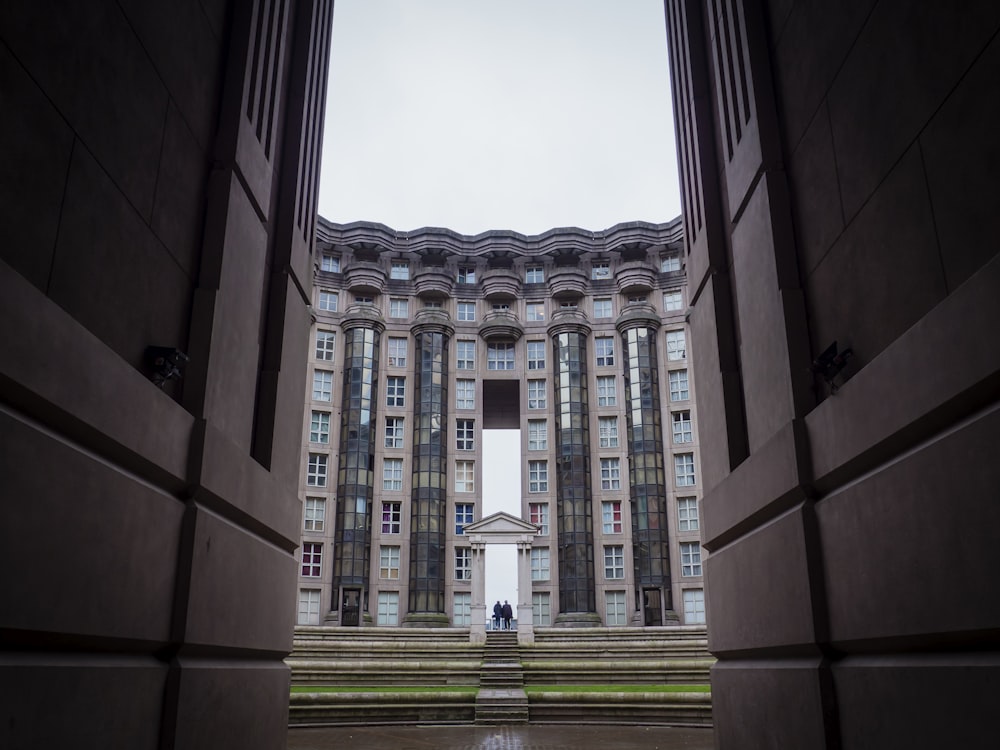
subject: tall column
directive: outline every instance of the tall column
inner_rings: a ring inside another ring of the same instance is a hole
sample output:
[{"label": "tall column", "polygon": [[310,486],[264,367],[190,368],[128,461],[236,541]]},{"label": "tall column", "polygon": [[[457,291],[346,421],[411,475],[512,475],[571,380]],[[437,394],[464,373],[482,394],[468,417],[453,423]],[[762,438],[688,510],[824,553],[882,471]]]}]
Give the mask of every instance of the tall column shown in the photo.
[{"label": "tall column", "polygon": [[599,625],[600,619],[596,609],[592,514],[591,469],[589,435],[589,412],[587,390],[587,341],[590,329],[582,315],[574,311],[558,313],[548,331],[553,340],[555,427],[557,458],[556,489],[559,598],[559,612],[555,621],[555,626],[576,627]]},{"label": "tall column", "polygon": [[474,643],[483,643],[486,639],[486,624],[487,608],[485,598],[485,567],[486,545],[483,541],[472,541],[471,546],[472,568],[471,591],[472,595],[471,608],[470,641]]},{"label": "tall column", "polygon": [[623,354],[629,470],[629,484],[633,547],[633,560],[637,607],[641,613],[640,624],[651,625],[680,620],[674,611],[671,593],[668,535],[666,474],[664,463],[664,448],[656,350],[657,331],[661,323],[651,305],[631,305],[619,318],[616,327],[621,336]]},{"label": "tall column", "polygon": [[533,617],[531,587],[530,554],[532,546],[531,541],[523,542],[517,543],[517,565],[518,599],[516,606],[516,612],[518,639],[519,643],[534,643]]},{"label": "tall column", "polygon": [[377,311],[369,306],[357,306],[348,309],[342,328],[345,341],[344,372],[337,487],[337,507],[334,540],[333,597],[331,611],[338,612],[341,625],[356,625],[370,618],[367,605],[371,549],[371,508],[374,490],[374,466],[380,339],[384,326]]},{"label": "tall column", "polygon": [[403,622],[405,626],[447,627],[449,623],[445,594],[447,507],[447,453],[448,345],[454,330],[446,313],[428,308],[417,314],[417,323],[410,329],[413,335],[416,367],[413,442],[408,610]]}]

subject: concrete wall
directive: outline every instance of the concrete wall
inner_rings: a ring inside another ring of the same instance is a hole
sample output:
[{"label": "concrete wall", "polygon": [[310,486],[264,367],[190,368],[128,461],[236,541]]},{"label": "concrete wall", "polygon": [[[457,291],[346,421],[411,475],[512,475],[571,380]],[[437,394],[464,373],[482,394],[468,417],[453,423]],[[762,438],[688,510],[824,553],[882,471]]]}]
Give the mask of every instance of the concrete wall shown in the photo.
[{"label": "concrete wall", "polygon": [[[986,696],[998,677],[997,628],[1000,612],[991,579],[1000,562],[992,531],[998,523],[996,445],[1000,444],[1000,351],[992,331],[1000,317],[1000,262],[992,225],[1000,204],[992,177],[1000,164],[1000,149],[992,132],[998,108],[1000,6],[990,1],[953,4],[864,0],[846,3],[667,0],[667,11],[684,191],[693,309],[692,317],[701,420],[703,459],[706,487],[704,503],[710,649],[721,659],[712,674],[718,747],[985,747],[994,732]],[[838,393],[810,372],[810,363],[833,341],[855,352]]]},{"label": "concrete wall", "polygon": [[[300,506],[296,496],[319,133],[305,127],[322,119],[332,3],[116,2],[9,2],[0,7],[0,449],[0,747],[279,747],[284,743],[289,675],[280,658],[291,646]],[[191,356],[184,381],[158,389],[152,382],[143,354],[148,345],[175,347]]]}]

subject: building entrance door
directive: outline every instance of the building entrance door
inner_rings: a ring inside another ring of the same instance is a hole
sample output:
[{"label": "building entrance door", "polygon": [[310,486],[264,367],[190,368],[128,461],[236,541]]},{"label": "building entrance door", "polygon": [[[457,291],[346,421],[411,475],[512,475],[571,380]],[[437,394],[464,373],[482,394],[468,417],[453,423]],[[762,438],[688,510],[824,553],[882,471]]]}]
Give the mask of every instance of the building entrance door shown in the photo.
[{"label": "building entrance door", "polygon": [[663,624],[661,600],[661,593],[659,589],[644,589],[643,593],[644,611],[644,622],[645,626],[658,626]]},{"label": "building entrance door", "polygon": [[359,626],[360,602],[361,593],[360,589],[344,589],[343,594],[341,613],[341,622],[343,626]]}]

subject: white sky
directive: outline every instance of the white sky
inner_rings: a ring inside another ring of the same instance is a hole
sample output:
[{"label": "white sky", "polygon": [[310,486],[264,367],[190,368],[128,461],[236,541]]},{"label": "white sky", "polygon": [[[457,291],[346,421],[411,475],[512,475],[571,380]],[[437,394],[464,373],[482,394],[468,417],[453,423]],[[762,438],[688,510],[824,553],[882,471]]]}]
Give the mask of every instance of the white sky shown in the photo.
[{"label": "white sky", "polygon": [[334,222],[378,221],[401,231],[436,225],[470,235],[490,229],[512,229],[529,235],[565,225],[600,231],[622,221],[668,222],[680,213],[662,0],[336,0],[335,12],[319,214]]}]

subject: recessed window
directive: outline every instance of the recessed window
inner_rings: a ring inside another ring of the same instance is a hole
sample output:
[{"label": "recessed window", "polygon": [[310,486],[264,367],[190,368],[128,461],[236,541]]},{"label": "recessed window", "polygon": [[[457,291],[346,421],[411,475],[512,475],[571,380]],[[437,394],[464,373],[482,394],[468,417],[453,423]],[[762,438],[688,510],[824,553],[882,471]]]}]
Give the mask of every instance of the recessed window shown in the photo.
[{"label": "recessed window", "polygon": [[607,262],[593,262],[591,265],[591,278],[594,280],[610,279],[611,276],[610,271],[610,264]]},{"label": "recessed window", "polygon": [[475,353],[476,345],[475,341],[465,340],[457,340],[456,345],[456,368],[460,370],[475,370]]},{"label": "recessed window", "polygon": [[560,303],[560,309],[567,310],[574,310],[578,309],[578,303],[575,301],[565,301]]},{"label": "recessed window", "polygon": [[676,272],[681,270],[681,261],[679,253],[670,253],[661,257],[661,272],[667,273],[672,272]]},{"label": "recessed window", "polygon": [[395,580],[399,579],[400,567],[400,546],[381,546],[379,557],[379,575],[380,579]]},{"label": "recessed window", "polygon": [[404,418],[400,417],[386,417],[385,422],[384,445],[387,448],[404,448]]},{"label": "recessed window", "polygon": [[682,577],[702,576],[700,544],[697,542],[680,542]]},{"label": "recessed window", "polygon": [[706,622],[705,615],[705,608],[704,591],[701,589],[687,589],[683,591],[684,619],[685,624],[703,624]]},{"label": "recessed window", "polygon": [[539,527],[539,535],[549,535],[549,507],[547,503],[529,503],[529,521]]},{"label": "recessed window", "polygon": [[403,487],[403,458],[385,458],[383,461],[383,484],[382,489],[388,491],[401,491]]},{"label": "recessed window", "polygon": [[326,361],[333,361],[335,354],[335,347],[336,335],[333,331],[316,330],[315,356],[317,360]]},{"label": "recessed window", "polygon": [[389,314],[391,318],[408,318],[409,314],[408,307],[408,299],[404,298],[390,298],[390,310]]},{"label": "recessed window", "polygon": [[475,409],[475,381],[467,379],[458,379],[456,382],[456,409]]},{"label": "recessed window", "polygon": [[528,409],[545,409],[547,405],[546,402],[546,380],[528,380]]},{"label": "recessed window", "polygon": [[331,414],[327,412],[313,410],[311,413],[310,430],[310,442],[317,443],[328,444],[330,436],[330,422]]},{"label": "recessed window", "polygon": [[381,534],[399,534],[401,531],[401,502],[382,502],[382,513]]},{"label": "recessed window", "polygon": [[598,406],[616,406],[616,387],[615,376],[597,376],[596,380],[598,395]]},{"label": "recessed window", "polygon": [[355,303],[361,305],[374,305],[374,297],[367,295],[355,295],[354,298]]},{"label": "recessed window", "polygon": [[613,314],[612,309],[612,300],[609,298],[595,298],[593,302],[594,318],[611,318]]},{"label": "recessed window", "polygon": [[528,461],[529,485],[529,492],[533,493],[548,492],[548,480],[547,461]]},{"label": "recessed window", "polygon": [[314,487],[323,487],[327,486],[328,474],[328,456],[325,454],[309,453],[307,465],[307,485]]},{"label": "recessed window", "polygon": [[509,303],[493,303],[490,308],[495,312],[509,312],[511,308]]},{"label": "recessed window", "polygon": [[514,343],[488,343],[487,348],[487,370],[513,370],[515,362]]},{"label": "recessed window", "polygon": [[693,453],[682,453],[674,456],[676,486],[692,486],[696,484]]},{"label": "recessed window", "polygon": [[685,443],[692,442],[693,438],[690,411],[686,410],[674,412],[671,415],[673,443]]},{"label": "recessed window", "polygon": [[631,305],[643,304],[647,303],[648,299],[648,295],[632,295],[628,297],[628,304]]},{"label": "recessed window", "polygon": [[544,311],[545,313],[544,303],[538,302],[530,302],[526,304],[526,318],[528,322],[537,321],[543,321],[545,318]]},{"label": "recessed window", "polygon": [[542,266],[527,266],[525,269],[525,283],[529,284],[544,283],[544,271]]},{"label": "recessed window", "polygon": [[669,396],[671,401],[681,401],[689,399],[688,372],[686,370],[669,371]]},{"label": "recessed window", "polygon": [[677,499],[678,519],[678,531],[695,531],[699,530],[699,519],[697,501],[696,497],[682,497]]},{"label": "recessed window", "polygon": [[405,261],[392,261],[391,265],[390,278],[396,280],[407,280],[410,278],[409,263]]},{"label": "recessed window", "polygon": [[389,376],[386,378],[387,388],[387,392],[386,403],[388,407],[403,407],[405,404],[405,378],[397,376]]},{"label": "recessed window", "polygon": [[302,546],[302,554],[301,575],[304,577],[320,577],[322,564],[322,543],[305,542]]},{"label": "recessed window", "polygon": [[458,321],[468,322],[476,320],[476,307],[475,302],[458,302],[456,308]]},{"label": "recessed window", "polygon": [[455,492],[474,492],[475,465],[473,461],[456,461],[455,466]]},{"label": "recessed window", "polygon": [[309,532],[323,532],[325,525],[326,500],[323,498],[311,497],[307,497],[305,502],[304,513],[304,531]]},{"label": "recessed window", "polygon": [[599,417],[598,421],[599,431],[599,446],[602,448],[615,448],[619,447],[618,425],[618,421],[617,417]]},{"label": "recessed window", "polygon": [[595,342],[596,362],[597,366],[614,366],[614,337],[596,337]]},{"label": "recessed window", "polygon": [[341,264],[339,256],[326,253],[321,254],[320,270],[326,272],[338,273],[341,272]]},{"label": "recessed window", "polygon": [[339,297],[338,293],[326,290],[320,290],[319,295],[319,309],[325,311],[332,312],[336,312],[338,308]]},{"label": "recessed window", "polygon": [[471,548],[456,547],[455,550],[455,580],[462,581],[471,581],[472,577],[472,567]]},{"label": "recessed window", "polygon": [[604,458],[600,459],[601,481],[602,489],[607,490],[617,490],[621,488],[620,465],[620,458]]},{"label": "recessed window", "polygon": [[604,501],[602,504],[602,529],[605,534],[618,534],[622,533],[622,505],[620,501]]},{"label": "recessed window", "polygon": [[330,371],[320,370],[316,369],[313,375],[313,384],[312,399],[318,401],[332,401],[332,383],[333,373]]},{"label": "recessed window", "polygon": [[393,627],[398,626],[399,616],[399,592],[379,592],[377,602],[376,624],[380,626],[389,626]]},{"label": "recessed window", "polygon": [[318,625],[320,612],[320,590],[306,589],[302,589],[299,593],[299,604],[297,624],[304,625]]},{"label": "recessed window", "polygon": [[663,299],[664,311],[669,312],[678,311],[682,310],[683,304],[681,291],[677,290],[671,290],[673,291],[668,291],[663,294]]},{"label": "recessed window", "polygon": [[667,360],[672,361],[682,360],[686,358],[686,340],[684,331],[669,331],[666,333],[667,353]]},{"label": "recessed window", "polygon": [[530,552],[531,581],[548,581],[550,578],[550,559],[548,547],[533,547]]},{"label": "recessed window", "polygon": [[405,367],[407,363],[407,339],[399,337],[388,337],[388,365],[396,367]]},{"label": "recessed window", "polygon": [[473,523],[474,519],[474,504],[468,503],[458,503],[455,507],[455,532],[458,536],[464,534],[464,527],[469,524]]},{"label": "recessed window", "polygon": [[442,309],[444,304],[439,300],[425,300],[422,306],[426,309]]},{"label": "recessed window", "polygon": [[475,268],[471,266],[459,266],[457,274],[457,282],[460,284],[476,284],[476,277]]},{"label": "recessed window", "polygon": [[547,450],[547,420],[541,419],[539,420],[528,420],[528,451]]},{"label": "recessed window", "polygon": [[547,626],[551,625],[550,595],[549,592],[532,592],[532,620],[534,626]]},{"label": "recessed window", "polygon": [[471,451],[475,449],[474,432],[475,434],[474,424],[474,420],[468,419],[458,419],[456,423],[456,449],[463,451]]},{"label": "recessed window", "polygon": [[606,599],[606,624],[610,627],[627,625],[626,594],[624,591],[610,591],[605,593]]},{"label": "recessed window", "polygon": [[604,556],[605,578],[611,580],[624,579],[624,549],[622,545],[611,545],[604,547]]},{"label": "recessed window", "polygon": [[545,368],[545,349],[546,345],[544,341],[527,341],[526,348],[527,370],[541,370]]}]

